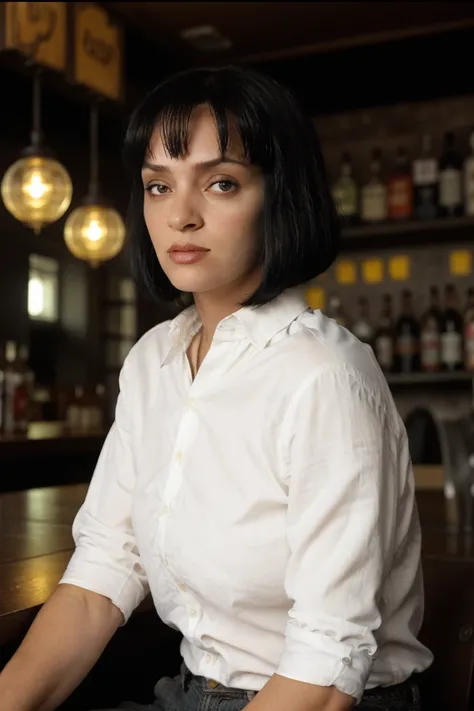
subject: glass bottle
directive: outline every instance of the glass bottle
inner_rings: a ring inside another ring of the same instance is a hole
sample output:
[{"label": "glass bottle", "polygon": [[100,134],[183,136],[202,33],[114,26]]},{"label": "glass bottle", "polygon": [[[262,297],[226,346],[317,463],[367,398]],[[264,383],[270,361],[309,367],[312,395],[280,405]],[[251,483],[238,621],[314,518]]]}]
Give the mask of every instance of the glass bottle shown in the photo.
[{"label": "glass bottle", "polygon": [[369,305],[367,297],[361,296],[358,300],[358,315],[353,325],[352,330],[353,334],[362,342],[372,346],[374,337],[374,328],[371,322]]},{"label": "glass bottle", "polygon": [[441,357],[443,368],[448,371],[454,371],[462,369],[463,365],[463,339],[464,321],[459,310],[457,293],[455,288],[452,284],[448,284],[445,289],[445,310],[443,314],[443,327],[441,337]]},{"label": "glass bottle", "polygon": [[439,296],[439,291],[436,286],[432,286],[430,290],[430,304],[428,309],[421,319],[420,344],[420,355],[421,369],[426,372],[435,372],[440,370],[441,366],[441,336],[443,320]]},{"label": "glass bottle", "polygon": [[394,368],[394,332],[393,321],[392,298],[390,294],[384,294],[382,308],[374,339],[374,351],[378,362],[381,368],[385,372],[392,372]]},{"label": "glass bottle", "polygon": [[467,303],[464,318],[464,323],[465,367],[469,372],[474,372],[474,288],[470,287],[467,292]]},{"label": "glass bottle", "polygon": [[395,328],[396,350],[396,368],[398,372],[405,373],[410,373],[417,372],[420,366],[419,353],[419,349],[420,329],[418,321],[414,315],[412,291],[406,289],[402,293],[402,298],[401,313],[397,321]]},{"label": "glass bottle", "polygon": [[474,128],[469,135],[469,141],[470,153],[467,157],[464,164],[464,190],[465,212],[467,215],[474,216]]},{"label": "glass bottle", "polygon": [[387,220],[387,188],[382,179],[382,161],[380,149],[374,149],[370,169],[371,176],[368,182],[362,187],[361,208],[361,216],[362,220],[368,223],[378,223]]},{"label": "glass bottle", "polygon": [[416,218],[423,220],[435,219],[438,215],[439,168],[437,159],[434,153],[432,136],[429,134],[423,134],[421,141],[421,147],[420,152],[413,163],[414,205],[414,213]]},{"label": "glass bottle", "polygon": [[402,147],[399,147],[397,152],[394,169],[390,177],[387,188],[388,210],[388,217],[393,220],[401,220],[411,218],[413,213],[413,181],[412,172],[406,150]]},{"label": "glass bottle", "polygon": [[439,208],[441,217],[449,217],[458,216],[463,213],[462,186],[462,158],[455,145],[455,137],[453,132],[446,132],[444,140],[443,152],[440,161],[439,184]]},{"label": "glass bottle", "polygon": [[359,195],[358,186],[353,176],[353,169],[351,156],[349,152],[344,152],[341,165],[339,177],[333,187],[333,197],[340,214],[348,224],[353,224],[357,222],[359,215]]}]

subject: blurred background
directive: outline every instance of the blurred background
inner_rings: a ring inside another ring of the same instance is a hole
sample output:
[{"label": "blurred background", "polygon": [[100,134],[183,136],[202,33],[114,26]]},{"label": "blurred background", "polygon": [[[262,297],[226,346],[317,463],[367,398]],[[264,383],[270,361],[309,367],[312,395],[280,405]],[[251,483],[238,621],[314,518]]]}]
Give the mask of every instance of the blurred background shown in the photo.
[{"label": "blurred background", "polygon": [[[444,488],[453,445],[446,445],[444,421],[470,421],[474,364],[474,287],[472,255],[474,228],[474,93],[472,63],[474,40],[474,4],[469,2],[313,2],[7,3],[0,3],[0,397],[0,463],[15,462],[15,473],[0,477],[1,490],[89,480],[116,402],[118,372],[130,347],[147,329],[176,313],[172,306],[153,304],[135,288],[128,271],[123,227],[129,186],[120,161],[120,146],[129,114],[139,99],[167,74],[185,67],[232,63],[258,68],[289,86],[319,131],[343,228],[343,245],[338,263],[307,288],[308,304],[326,311],[371,345],[384,371],[407,427],[420,486]],[[455,446],[465,465],[471,455],[469,437]]]}]

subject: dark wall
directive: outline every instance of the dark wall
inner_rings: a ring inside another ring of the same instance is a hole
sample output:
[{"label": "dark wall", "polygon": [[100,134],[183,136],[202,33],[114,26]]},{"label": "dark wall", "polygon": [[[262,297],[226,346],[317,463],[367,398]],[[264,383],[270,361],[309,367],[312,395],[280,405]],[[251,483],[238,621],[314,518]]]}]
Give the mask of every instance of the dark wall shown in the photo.
[{"label": "dark wall", "polygon": [[[57,386],[97,381],[100,375],[102,357],[100,341],[101,293],[106,269],[116,269],[114,263],[94,270],[89,265],[74,258],[63,243],[63,228],[68,213],[61,220],[45,228],[38,236],[14,219],[0,200],[0,341],[11,339],[21,343],[45,344],[41,350],[46,358],[53,350],[56,354],[55,378]],[[87,190],[89,166],[88,129],[89,116],[87,103],[67,99],[46,86],[43,90],[42,110],[44,131],[46,142],[70,173],[74,188],[73,200],[70,210],[79,205]],[[3,99],[0,114],[0,176],[17,159],[20,152],[29,142],[31,126],[31,76],[0,66],[0,95]],[[57,326],[31,325],[27,312],[28,259],[31,252],[58,259],[60,266],[60,320]],[[127,182],[120,160],[120,148],[124,119],[119,115],[111,117],[110,112],[100,118],[100,174],[104,193],[121,213],[125,214],[127,195]]]}]

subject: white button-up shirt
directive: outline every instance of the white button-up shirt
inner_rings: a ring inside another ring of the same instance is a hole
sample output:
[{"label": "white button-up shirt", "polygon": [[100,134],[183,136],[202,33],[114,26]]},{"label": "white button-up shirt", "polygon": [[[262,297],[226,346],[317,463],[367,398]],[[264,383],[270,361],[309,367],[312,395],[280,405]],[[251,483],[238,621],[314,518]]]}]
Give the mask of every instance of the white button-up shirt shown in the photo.
[{"label": "white button-up shirt", "polygon": [[430,665],[432,655],[416,639],[423,617],[423,592],[420,562],[420,529],[414,497],[414,483],[406,434],[383,376],[370,349],[322,313],[308,310],[300,289],[290,289],[265,307],[242,309],[222,320],[194,382],[185,350],[201,325],[194,306],[148,332],[132,349],[122,369],[115,422],[108,434],[84,504],[74,523],[75,552],[61,582],[74,584],[109,597],[127,619],[150,589],[161,620],[183,633],[181,652],[190,671],[232,687],[259,690],[274,673],[313,684],[335,687],[359,700],[365,687],[396,684]]}]

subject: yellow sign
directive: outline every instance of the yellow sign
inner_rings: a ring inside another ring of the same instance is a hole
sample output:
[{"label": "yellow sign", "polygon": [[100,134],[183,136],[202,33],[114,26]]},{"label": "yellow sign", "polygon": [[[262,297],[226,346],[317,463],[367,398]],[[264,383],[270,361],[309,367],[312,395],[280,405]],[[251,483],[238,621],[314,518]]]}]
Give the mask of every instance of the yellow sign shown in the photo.
[{"label": "yellow sign", "polygon": [[1,30],[0,49],[15,50],[32,59],[37,63],[59,71],[65,71],[66,65],[67,2],[5,2],[4,7],[4,15]]},{"label": "yellow sign", "polygon": [[411,266],[411,262],[409,256],[401,255],[390,258],[389,263],[389,273],[392,280],[397,281],[404,281],[410,278],[410,274]]},{"label": "yellow sign", "polygon": [[112,21],[107,12],[101,7],[93,3],[74,3],[75,26],[74,31],[74,43],[73,80],[106,97],[115,100],[121,100],[123,93],[122,75],[123,53],[122,28]]},{"label": "yellow sign", "polygon": [[468,250],[457,250],[450,253],[450,273],[454,276],[467,276],[471,274],[472,268],[472,253]]},{"label": "yellow sign", "polygon": [[314,310],[320,310],[324,309],[325,305],[325,293],[324,289],[317,287],[311,287],[306,290],[306,300],[310,308]]},{"label": "yellow sign", "polygon": [[382,259],[370,259],[364,261],[362,265],[362,273],[364,282],[370,284],[374,284],[383,281],[384,267]]},{"label": "yellow sign", "polygon": [[336,279],[338,283],[347,285],[356,283],[357,278],[356,267],[355,263],[350,261],[341,261],[336,263]]}]

